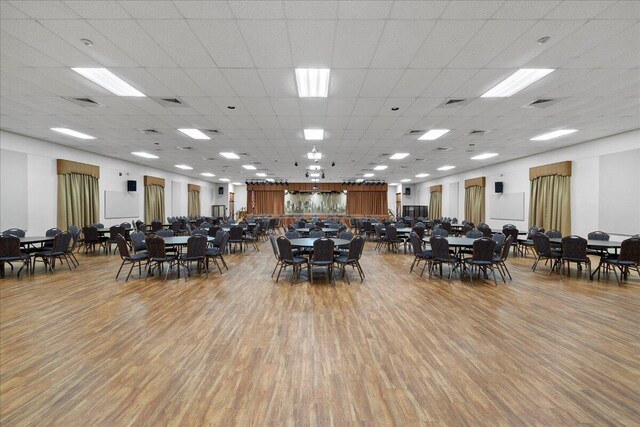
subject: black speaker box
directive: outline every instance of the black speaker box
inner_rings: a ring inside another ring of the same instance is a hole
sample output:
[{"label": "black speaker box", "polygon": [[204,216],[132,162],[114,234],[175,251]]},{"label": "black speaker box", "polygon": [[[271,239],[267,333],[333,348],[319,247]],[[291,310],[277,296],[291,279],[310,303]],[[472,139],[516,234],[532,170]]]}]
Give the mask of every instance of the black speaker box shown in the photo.
[{"label": "black speaker box", "polygon": [[133,180],[128,180],[127,183],[127,191],[130,192],[136,192],[137,190],[137,181]]},{"label": "black speaker box", "polygon": [[495,193],[503,193],[503,182],[495,182]]},{"label": "black speaker box", "polygon": [[224,193],[224,187],[220,186],[219,188],[218,186],[218,193],[219,195],[223,195]]}]

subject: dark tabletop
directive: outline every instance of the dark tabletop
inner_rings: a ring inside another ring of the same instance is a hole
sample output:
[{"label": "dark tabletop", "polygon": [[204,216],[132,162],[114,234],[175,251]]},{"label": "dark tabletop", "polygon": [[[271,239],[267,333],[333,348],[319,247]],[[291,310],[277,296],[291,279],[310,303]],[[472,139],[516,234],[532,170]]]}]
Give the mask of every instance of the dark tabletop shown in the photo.
[{"label": "dark tabletop", "polygon": [[22,245],[40,243],[49,242],[54,240],[55,236],[32,236],[28,237],[20,237],[20,244]]},{"label": "dark tabletop", "polygon": [[[102,234],[110,232],[110,228],[98,228],[97,230],[99,234]],[[125,228],[125,232],[129,232],[133,230],[133,228],[131,227],[127,228]]]},{"label": "dark tabletop", "polygon": [[[610,241],[594,240],[587,240],[587,246],[591,248],[621,248],[621,242]],[[549,241],[553,243],[561,244],[562,238],[550,238]]]},{"label": "dark tabletop", "polygon": [[[167,237],[163,238],[164,241],[166,246],[170,246],[185,245],[187,244],[187,240],[192,236],[176,236],[172,237]],[[207,237],[207,241],[210,242],[214,241],[216,239],[213,237]]]},{"label": "dark tabletop", "polygon": [[[322,228],[321,230],[325,233],[337,232],[340,229],[336,228]],[[300,233],[307,233],[312,229],[308,228],[297,228],[294,230]]]},{"label": "dark tabletop", "polygon": [[[313,247],[313,244],[317,238],[298,238],[296,239],[292,239],[290,240],[292,247]],[[350,241],[351,240],[343,239],[331,238],[334,242],[335,246],[349,245]]]},{"label": "dark tabletop", "polygon": [[[475,240],[478,240],[474,238],[460,237],[450,237],[452,236],[446,238],[449,243],[449,246],[454,247],[472,247]],[[430,236],[426,236],[422,240],[428,243],[430,240]]]}]

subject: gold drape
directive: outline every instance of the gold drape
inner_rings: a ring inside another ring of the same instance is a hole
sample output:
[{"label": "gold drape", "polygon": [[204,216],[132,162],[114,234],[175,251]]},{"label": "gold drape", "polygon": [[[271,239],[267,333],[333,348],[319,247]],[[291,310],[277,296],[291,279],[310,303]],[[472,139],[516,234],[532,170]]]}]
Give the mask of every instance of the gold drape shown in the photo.
[{"label": "gold drape", "polygon": [[[247,211],[256,214],[265,214],[280,215],[284,214],[284,190],[253,191],[253,190],[248,192],[247,197]],[[252,209],[252,191],[255,198],[255,209]]]},{"label": "gold drape", "polygon": [[150,224],[154,220],[163,221],[165,209],[164,194],[164,187],[156,185],[145,185],[145,223]]},{"label": "gold drape", "polygon": [[62,230],[67,230],[69,226],[73,224],[81,228],[99,221],[99,182],[98,178],[94,176],[75,173],[58,174],[57,227]]},{"label": "gold drape", "polygon": [[465,219],[475,224],[478,224],[485,221],[485,188],[482,186],[470,186],[465,189],[465,205],[464,209]]},{"label": "gold drape", "polygon": [[188,192],[188,216],[200,216],[200,192],[192,190]]},{"label": "gold drape", "polygon": [[386,215],[388,211],[388,206],[387,191],[347,191],[347,214],[354,215]]},{"label": "gold drape", "polygon": [[529,219],[529,226],[535,225],[550,230],[558,230],[564,235],[571,235],[570,188],[570,176],[550,175],[548,176],[541,176],[531,180],[531,193]]},{"label": "gold drape", "polygon": [[429,213],[429,218],[433,219],[437,219],[442,217],[442,192],[438,191],[430,192]]}]

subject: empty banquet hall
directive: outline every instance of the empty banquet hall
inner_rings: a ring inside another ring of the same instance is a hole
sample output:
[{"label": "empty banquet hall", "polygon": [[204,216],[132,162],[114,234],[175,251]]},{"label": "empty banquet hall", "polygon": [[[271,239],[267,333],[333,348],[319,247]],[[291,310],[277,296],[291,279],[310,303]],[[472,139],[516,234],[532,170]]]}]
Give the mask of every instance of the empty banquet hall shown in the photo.
[{"label": "empty banquet hall", "polygon": [[640,425],[640,2],[630,0],[570,1],[238,0],[0,1],[0,426],[401,426]]}]

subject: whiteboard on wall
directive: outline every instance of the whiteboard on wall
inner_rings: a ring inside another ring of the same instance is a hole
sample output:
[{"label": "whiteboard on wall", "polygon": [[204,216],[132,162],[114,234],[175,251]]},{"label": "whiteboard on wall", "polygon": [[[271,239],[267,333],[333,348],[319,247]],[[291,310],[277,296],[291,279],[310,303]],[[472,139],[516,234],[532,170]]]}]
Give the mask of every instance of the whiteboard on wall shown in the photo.
[{"label": "whiteboard on wall", "polygon": [[637,186],[640,181],[640,149],[636,149],[613,154],[600,156],[599,161],[599,224],[598,229],[610,234],[633,235],[640,232],[640,191]]},{"label": "whiteboard on wall", "polygon": [[28,229],[28,181],[27,154],[8,150],[0,150],[0,231],[11,228]]},{"label": "whiteboard on wall", "polygon": [[139,196],[137,192],[125,192],[105,190],[105,219],[118,218],[134,218],[139,217]]},{"label": "whiteboard on wall", "polygon": [[519,193],[503,193],[490,195],[490,218],[493,219],[523,221],[524,219],[524,202],[525,192]]}]

